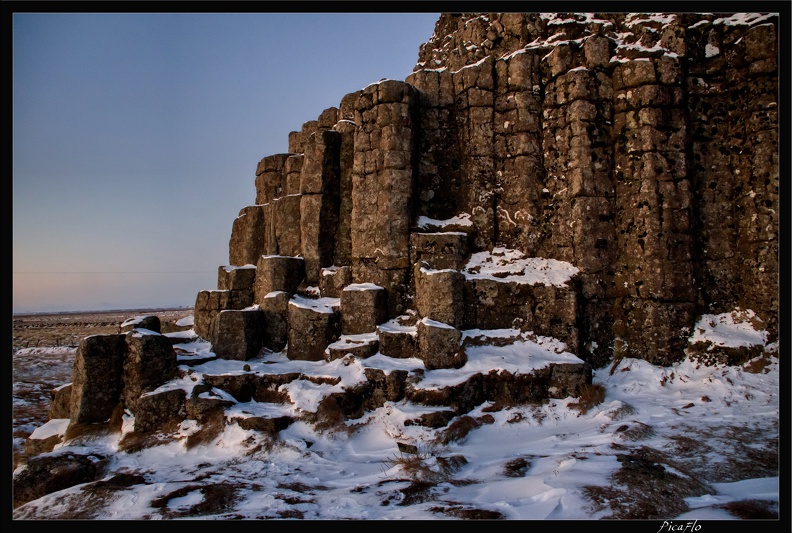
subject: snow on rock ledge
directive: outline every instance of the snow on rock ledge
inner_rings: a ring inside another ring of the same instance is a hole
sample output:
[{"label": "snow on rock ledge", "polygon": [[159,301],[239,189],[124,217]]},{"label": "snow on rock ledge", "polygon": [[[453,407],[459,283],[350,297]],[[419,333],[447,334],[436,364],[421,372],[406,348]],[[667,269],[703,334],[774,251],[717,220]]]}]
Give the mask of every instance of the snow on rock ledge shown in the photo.
[{"label": "snow on rock ledge", "polygon": [[732,312],[719,314],[704,314],[696,323],[693,333],[689,338],[687,351],[690,357],[705,364],[742,364],[762,354],[768,337],[768,332],[761,328],[764,324],[755,312],[749,309],[743,310],[736,307]]},{"label": "snow on rock ledge", "polygon": [[568,262],[551,259],[525,257],[520,251],[496,246],[491,252],[484,251],[473,254],[462,270],[467,279],[484,279],[533,285],[541,284],[546,285],[564,286],[580,271]]}]

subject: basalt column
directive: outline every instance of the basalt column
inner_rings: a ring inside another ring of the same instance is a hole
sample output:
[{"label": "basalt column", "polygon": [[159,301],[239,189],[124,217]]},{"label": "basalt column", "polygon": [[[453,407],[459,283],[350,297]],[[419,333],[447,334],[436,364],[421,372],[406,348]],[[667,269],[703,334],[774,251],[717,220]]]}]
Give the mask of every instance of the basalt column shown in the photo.
[{"label": "basalt column", "polygon": [[461,195],[463,200],[462,211],[469,213],[475,229],[473,243],[476,250],[491,249],[496,241],[495,214],[495,158],[494,135],[494,60],[492,56],[488,56],[479,62],[465,67],[453,73],[457,127],[459,133],[460,153]]},{"label": "basalt column", "polygon": [[530,256],[536,255],[540,216],[538,210],[539,195],[542,189],[544,173],[542,149],[542,100],[540,62],[543,52],[526,50],[508,56],[495,62],[497,77],[496,81],[494,126],[496,179],[495,187],[496,201],[496,229],[498,243],[509,248],[518,249]]},{"label": "basalt column", "polygon": [[543,70],[546,79],[544,120],[543,124],[545,180],[541,195],[543,211],[540,255],[570,262],[579,268],[580,326],[584,343],[579,347],[587,360],[596,364],[605,362],[611,355],[613,290],[613,264],[616,256],[615,215],[615,194],[612,176],[612,160],[611,127],[613,119],[612,84],[610,72],[611,40],[595,34],[585,39],[582,44],[573,43],[560,45],[544,57]]},{"label": "basalt column", "polygon": [[352,210],[351,214],[352,276],[355,283],[373,283],[387,289],[389,314],[393,317],[407,308],[407,287],[410,264],[409,253],[409,232],[412,219],[414,128],[415,95],[412,87],[404,82],[386,80],[364,88],[357,100],[355,116],[356,126],[354,144],[355,150],[352,177]]},{"label": "basalt column", "polygon": [[760,328],[768,330],[773,338],[777,334],[778,292],[778,93],[775,26],[770,22],[749,29],[726,24],[703,23],[690,30],[690,53],[696,56],[690,67],[687,83],[692,130],[691,137],[693,184],[695,191],[697,219],[697,276],[701,301],[711,313],[729,312],[736,307],[752,309],[764,321]]},{"label": "basalt column", "polygon": [[[263,158],[257,166],[255,183],[256,195],[256,203],[261,213],[260,218],[261,229],[263,229],[263,235],[254,236],[263,242],[263,254],[273,255],[277,254],[277,243],[275,239],[275,213],[273,207],[273,202],[284,194],[285,181],[284,176],[284,166],[291,154],[274,154]],[[261,254],[251,263],[256,264]]]},{"label": "basalt column", "polygon": [[457,124],[454,108],[454,86],[452,73],[446,69],[439,70],[419,70],[407,77],[406,82],[418,89],[420,112],[417,119],[419,122],[417,130],[417,173],[414,179],[416,202],[416,215],[442,220],[452,218],[464,211],[461,193],[460,158]]},{"label": "basalt column", "polygon": [[664,55],[653,58],[622,59],[613,72],[615,174],[618,254],[615,276],[616,304],[614,308],[614,357],[638,357],[655,364],[669,364],[683,358],[689,328],[695,321],[695,296],[693,279],[691,211],[691,194],[686,155],[687,129],[681,61],[678,57]]},{"label": "basalt column", "polygon": [[284,165],[287,159],[292,154],[275,154],[263,158],[257,167],[255,183],[256,193],[256,205],[268,204],[270,201],[283,195],[284,185],[283,173]]},{"label": "basalt column", "polygon": [[340,134],[339,161],[339,216],[337,233],[335,239],[335,248],[333,256],[333,264],[337,266],[346,266],[351,265],[351,223],[352,201],[352,177],[354,162],[354,142],[356,125],[354,121],[355,103],[361,92],[359,91],[345,95],[342,99],[338,114],[338,121],[332,128]]},{"label": "basalt column", "polygon": [[300,209],[300,226],[302,245],[302,254],[305,260],[305,271],[307,284],[318,287],[321,268],[333,266],[335,243],[339,222],[340,188],[340,153],[342,133],[327,129],[321,129],[309,135],[306,145],[301,174],[300,190],[302,194]]},{"label": "basalt column", "polygon": [[[295,163],[291,154],[275,154],[263,158],[257,165],[255,182],[256,198],[256,205],[244,207],[234,221],[229,246],[229,264],[237,266],[249,264],[255,265],[262,254],[274,255],[278,253],[278,236],[276,216],[284,212],[283,206],[279,209],[274,209],[273,202],[284,194],[291,194],[286,192],[288,184],[287,176],[294,173]],[[296,235],[282,236],[283,239],[296,239],[299,243],[299,231]]]},{"label": "basalt column", "polygon": [[255,265],[261,255],[267,253],[267,234],[268,228],[267,219],[269,211],[269,204],[247,206],[241,209],[237,217],[233,222],[229,246],[229,265],[241,266],[250,264]]}]

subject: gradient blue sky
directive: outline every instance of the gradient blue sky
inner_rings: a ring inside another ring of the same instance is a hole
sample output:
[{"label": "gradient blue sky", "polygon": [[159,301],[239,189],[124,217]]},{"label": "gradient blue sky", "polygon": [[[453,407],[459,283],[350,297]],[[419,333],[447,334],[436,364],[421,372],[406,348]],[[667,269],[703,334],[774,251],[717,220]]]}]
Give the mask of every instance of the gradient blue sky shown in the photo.
[{"label": "gradient blue sky", "polygon": [[338,106],[343,96],[384,78],[404,80],[417,62],[419,46],[431,37],[439,13],[393,14],[339,13],[292,14],[274,13],[158,14],[13,13],[13,165],[13,313],[193,306],[198,291],[216,288],[218,266],[228,265],[228,244],[234,219],[242,207],[255,204],[255,168],[262,157],[288,151],[288,134],[329,107]]}]

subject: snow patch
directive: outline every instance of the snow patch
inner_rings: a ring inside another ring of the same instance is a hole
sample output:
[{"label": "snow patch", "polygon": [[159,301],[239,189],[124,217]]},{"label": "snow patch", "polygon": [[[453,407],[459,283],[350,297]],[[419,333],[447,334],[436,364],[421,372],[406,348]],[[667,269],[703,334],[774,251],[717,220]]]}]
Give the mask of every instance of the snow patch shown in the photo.
[{"label": "snow patch", "polygon": [[255,265],[249,264],[245,264],[247,265],[242,265],[238,266],[234,265],[227,265],[222,267],[224,271],[228,272],[232,272],[236,270],[249,269],[255,269],[256,267]]},{"label": "snow patch", "polygon": [[537,258],[528,258],[520,251],[496,246],[491,252],[484,251],[473,254],[463,268],[462,273],[469,279],[487,279],[496,281],[535,285],[540,284],[547,285],[564,286],[580,271],[570,263],[553,259]]},{"label": "snow patch", "polygon": [[298,295],[294,295],[288,304],[299,308],[312,309],[318,312],[323,313],[331,314],[338,310],[340,303],[340,298],[332,298],[328,297],[316,298],[309,298]]},{"label": "snow patch", "polygon": [[68,419],[51,419],[41,426],[35,429],[29,436],[30,439],[39,439],[43,440],[53,436],[61,435],[65,435],[67,429],[71,421],[72,420]]},{"label": "snow patch", "polygon": [[734,347],[762,345],[766,343],[768,333],[763,330],[757,330],[755,326],[761,324],[761,320],[751,309],[743,310],[738,308],[729,313],[703,315],[695,325],[693,334],[689,339],[689,343],[704,342],[710,342],[713,346]]},{"label": "snow patch", "polygon": [[181,327],[189,327],[194,325],[194,317],[193,315],[189,315],[180,319],[175,322],[175,325]]},{"label": "snow patch", "polygon": [[416,226],[420,229],[424,229],[430,227],[444,227],[453,226],[472,227],[473,225],[470,214],[466,213],[461,214],[448,219],[435,219],[419,215]]},{"label": "snow patch", "polygon": [[343,288],[343,291],[363,291],[380,290],[384,290],[384,287],[377,285],[373,283],[354,283],[348,285]]}]

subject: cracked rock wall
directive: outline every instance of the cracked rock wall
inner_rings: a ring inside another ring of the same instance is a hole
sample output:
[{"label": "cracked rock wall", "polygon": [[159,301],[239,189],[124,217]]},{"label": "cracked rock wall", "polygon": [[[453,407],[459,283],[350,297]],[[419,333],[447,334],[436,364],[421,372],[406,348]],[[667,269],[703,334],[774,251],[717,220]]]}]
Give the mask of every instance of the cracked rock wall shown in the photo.
[{"label": "cracked rock wall", "polygon": [[755,310],[774,340],[777,333],[778,291],[778,119],[777,16],[770,14],[495,13],[491,14],[442,14],[429,41],[420,48],[416,68],[404,81],[384,80],[352,93],[289,136],[289,153],[262,158],[256,173],[256,205],[243,208],[231,229],[230,265],[255,264],[262,254],[304,257],[306,285],[320,286],[325,269],[351,268],[351,283],[374,283],[386,289],[389,317],[414,309],[416,249],[410,242],[419,216],[442,221],[466,214],[472,223],[463,247],[468,254],[505,246],[530,256],[568,261],[580,270],[574,282],[577,338],[571,350],[597,367],[616,357],[638,357],[662,365],[681,359],[692,325],[701,314],[727,312],[737,307]]}]

